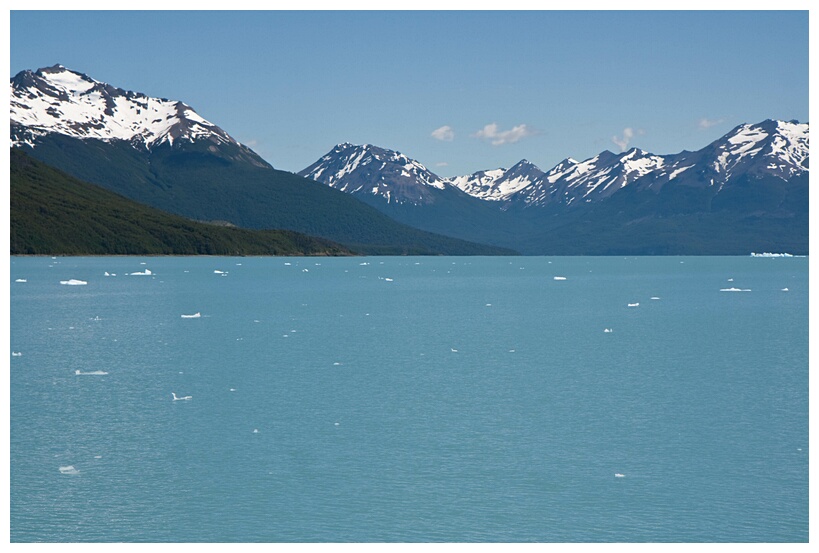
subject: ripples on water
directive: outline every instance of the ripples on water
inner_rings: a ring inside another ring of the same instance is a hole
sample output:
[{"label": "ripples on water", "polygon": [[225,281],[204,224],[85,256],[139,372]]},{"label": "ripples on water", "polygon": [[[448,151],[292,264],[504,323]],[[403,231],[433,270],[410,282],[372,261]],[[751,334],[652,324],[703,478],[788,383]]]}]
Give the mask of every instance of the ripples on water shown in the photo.
[{"label": "ripples on water", "polygon": [[[353,259],[197,258],[11,258],[10,533],[12,541],[282,542],[361,541],[617,542],[624,541],[808,541],[808,275],[807,259],[692,258],[410,258]],[[84,286],[60,286],[71,279],[87,282]],[[733,287],[752,291],[740,294],[719,292]]]}]

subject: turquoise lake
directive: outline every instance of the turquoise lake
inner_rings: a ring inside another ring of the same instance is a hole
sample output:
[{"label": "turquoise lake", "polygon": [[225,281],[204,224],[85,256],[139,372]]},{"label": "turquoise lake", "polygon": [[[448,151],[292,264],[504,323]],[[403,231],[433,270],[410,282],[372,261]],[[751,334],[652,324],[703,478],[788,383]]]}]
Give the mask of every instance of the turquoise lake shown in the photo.
[{"label": "turquoise lake", "polygon": [[120,257],[79,258],[11,257],[10,306],[10,538],[12,542],[802,542],[808,541],[808,259],[732,257],[395,257],[317,258]]}]

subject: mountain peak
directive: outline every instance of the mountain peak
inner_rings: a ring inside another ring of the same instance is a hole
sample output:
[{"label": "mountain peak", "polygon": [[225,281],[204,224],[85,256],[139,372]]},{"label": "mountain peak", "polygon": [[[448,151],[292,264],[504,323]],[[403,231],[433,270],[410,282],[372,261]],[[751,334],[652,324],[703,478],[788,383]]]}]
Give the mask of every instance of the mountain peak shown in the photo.
[{"label": "mountain peak", "polygon": [[239,144],[224,131],[200,116],[189,106],[181,102],[149,97],[141,93],[126,91],[67,68],[60,63],[49,67],[40,68],[36,72],[22,71],[10,80],[10,115],[12,130],[12,147],[22,144],[35,145],[38,136],[54,133],[80,139],[123,140],[149,148],[165,143],[172,145],[176,141],[210,140],[215,144]]}]

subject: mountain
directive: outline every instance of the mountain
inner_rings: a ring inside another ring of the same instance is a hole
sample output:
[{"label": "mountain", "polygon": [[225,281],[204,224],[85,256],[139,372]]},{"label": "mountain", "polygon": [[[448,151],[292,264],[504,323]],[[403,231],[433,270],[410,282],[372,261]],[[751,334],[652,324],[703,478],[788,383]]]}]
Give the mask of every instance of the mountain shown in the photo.
[{"label": "mountain", "polygon": [[132,201],[97,186],[79,181],[30,157],[19,149],[11,149],[10,156],[10,237],[11,254],[60,255],[196,255],[351,255],[350,251],[337,244],[290,231],[258,230],[254,231],[202,223],[165,213]]},{"label": "mountain", "polygon": [[181,102],[155,98],[117,88],[56,64],[52,67],[18,73],[10,82],[11,146],[28,152],[31,156],[73,176],[145,204],[191,219],[227,221],[237,226],[254,229],[286,229],[313,235],[345,244],[355,251],[373,254],[506,254],[515,252],[436,235],[403,225],[344,193],[288,172],[276,170],[251,150]]},{"label": "mountain", "polygon": [[517,231],[517,221],[498,212],[496,207],[459,189],[429,170],[422,164],[399,152],[367,144],[359,145],[344,143],[336,146],[314,163],[297,174],[309,178],[355,197],[402,223],[429,231],[455,237],[469,236],[471,241],[506,247],[513,242]]},{"label": "mountain", "polygon": [[[617,155],[607,150],[583,162],[567,158],[546,172],[524,159],[510,169],[483,170],[471,175],[442,178],[407,170],[424,165],[401,155],[401,166],[407,168],[396,178],[396,171],[381,161],[397,154],[374,146],[342,145],[300,173],[355,195],[400,220],[452,236],[514,248],[527,254],[618,254],[622,253],[709,254],[743,254],[764,249],[807,253],[808,124],[769,120],[756,124],[743,124],[699,151],[660,156],[635,148]],[[460,198],[457,208],[428,200],[457,190],[492,208],[492,214]],[[405,201],[397,214],[391,185],[400,180],[400,190],[418,190],[413,195],[426,201]],[[380,160],[361,165],[349,161],[371,159],[362,152],[378,152]],[[360,152],[343,163],[340,159],[342,152]]]}]

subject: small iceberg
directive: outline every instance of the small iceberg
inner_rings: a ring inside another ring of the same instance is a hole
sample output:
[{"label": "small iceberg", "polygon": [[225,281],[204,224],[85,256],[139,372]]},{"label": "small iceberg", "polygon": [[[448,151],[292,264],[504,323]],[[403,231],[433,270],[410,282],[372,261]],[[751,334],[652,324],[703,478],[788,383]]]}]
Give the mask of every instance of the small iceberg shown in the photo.
[{"label": "small iceberg", "polygon": [[87,281],[84,281],[76,279],[68,279],[70,280],[60,281],[61,286],[62,285],[70,285],[74,286],[79,285],[88,285]]},{"label": "small iceberg", "polygon": [[621,473],[615,473],[614,477],[615,476],[617,478],[621,478],[625,477],[625,475]]},{"label": "small iceberg", "polygon": [[19,357],[23,355],[22,352],[14,352],[13,350],[12,355],[14,357]]},{"label": "small iceberg", "polygon": [[190,395],[181,397],[176,396],[175,392],[172,392],[173,400],[174,401],[183,401],[190,400],[193,398]]},{"label": "small iceberg", "polygon": [[719,290],[722,292],[750,292],[753,290],[749,289],[743,289],[732,287],[730,288],[724,288]]},{"label": "small iceberg", "polygon": [[135,276],[149,276],[153,274],[151,270],[147,269],[144,270],[146,271],[140,272],[136,272],[130,273],[130,275]]},{"label": "small iceberg", "polygon": [[228,274],[225,271],[217,270],[213,270],[214,274]]},{"label": "small iceberg", "polygon": [[793,255],[789,253],[770,253],[772,252],[756,253],[752,252],[751,257],[775,258],[782,257],[793,257]]},{"label": "small iceberg", "polygon": [[604,333],[612,333],[613,331],[613,329],[609,328],[605,328],[604,331]]},{"label": "small iceberg", "polygon": [[565,276],[555,276],[554,275],[553,280],[558,281],[563,281],[567,280]]},{"label": "small iceberg", "polygon": [[635,302],[637,303],[628,303],[627,306],[630,307],[638,307],[640,305],[639,302]]},{"label": "small iceberg", "polygon": [[786,292],[790,291],[789,290],[786,286],[785,288],[781,289],[781,291]]},{"label": "small iceberg", "polygon": [[653,296],[649,299],[654,300],[659,300],[662,298],[655,296]]},{"label": "small iceberg", "polygon": [[74,475],[79,474],[79,472],[73,465],[70,465],[66,466],[60,466],[58,471],[62,474],[70,475]]},{"label": "small iceberg", "polygon": [[15,282],[18,283],[25,283],[28,281],[25,279],[16,279]]},{"label": "small iceberg", "polygon": [[384,280],[387,282],[392,282],[395,280],[391,278],[385,278]]},{"label": "small iceberg", "polygon": [[93,371],[83,372],[79,370],[75,370],[75,375],[93,375],[95,376],[108,375],[109,373],[105,371],[99,370]]},{"label": "small iceberg", "polygon": [[182,313],[181,318],[188,319],[199,318],[201,317],[201,313],[200,312],[196,312],[196,313],[188,315],[187,314],[183,314]]}]

